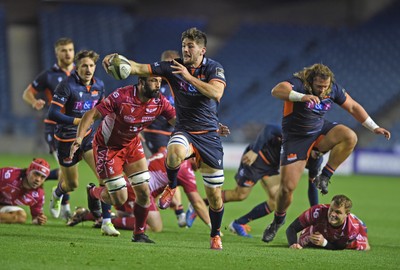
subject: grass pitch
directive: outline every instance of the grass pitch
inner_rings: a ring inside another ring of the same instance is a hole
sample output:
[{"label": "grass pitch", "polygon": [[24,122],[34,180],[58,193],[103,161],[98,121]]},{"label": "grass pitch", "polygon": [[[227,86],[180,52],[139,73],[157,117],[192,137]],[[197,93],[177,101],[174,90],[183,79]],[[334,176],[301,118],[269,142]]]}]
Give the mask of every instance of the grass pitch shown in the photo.
[{"label": "grass pitch", "polygon": [[[162,233],[147,233],[156,245],[131,243],[131,231],[121,231],[121,236],[116,238],[101,236],[100,229],[91,228],[92,222],[85,222],[74,227],[67,227],[64,221],[51,218],[48,209],[51,187],[57,184],[54,180],[45,182],[46,199],[45,212],[50,219],[45,226],[36,226],[29,223],[22,225],[0,224],[0,247],[1,269],[179,269],[339,269],[400,269],[400,235],[398,231],[400,225],[399,202],[400,181],[399,177],[365,176],[345,176],[335,175],[330,186],[329,195],[320,196],[320,203],[329,203],[333,195],[341,193],[350,197],[353,201],[353,212],[367,224],[372,251],[362,252],[348,250],[342,251],[331,251],[316,249],[290,250],[287,246],[285,229],[301,212],[308,208],[306,176],[302,178],[294,196],[294,200],[288,211],[287,224],[279,231],[275,240],[268,244],[261,241],[262,232],[272,219],[273,215],[248,223],[251,225],[253,238],[244,238],[231,234],[227,229],[230,222],[251,210],[255,205],[265,200],[265,194],[259,185],[255,186],[252,193],[246,201],[225,204],[225,212],[223,220],[223,251],[214,251],[209,249],[209,230],[200,219],[196,220],[192,228],[179,228],[173,210],[161,210],[164,228]],[[86,194],[85,187],[88,182],[98,183],[86,164],[81,161],[80,168],[80,187],[71,194],[71,206],[86,206]],[[9,166],[26,167],[34,156],[0,155],[1,167]],[[235,187],[234,171],[226,170],[224,189]],[[204,195],[203,184],[198,176],[199,191]],[[51,156],[43,156],[51,162],[52,168],[57,167]],[[184,206],[187,207],[187,200],[184,196]]]}]

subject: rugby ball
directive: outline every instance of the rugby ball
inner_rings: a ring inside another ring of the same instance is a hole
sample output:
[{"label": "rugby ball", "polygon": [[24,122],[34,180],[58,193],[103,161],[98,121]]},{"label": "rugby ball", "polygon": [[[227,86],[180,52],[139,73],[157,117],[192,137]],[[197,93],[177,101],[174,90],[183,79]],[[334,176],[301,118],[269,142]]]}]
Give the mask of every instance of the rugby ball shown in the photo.
[{"label": "rugby ball", "polygon": [[118,80],[122,80],[127,78],[130,74],[131,70],[131,66],[129,60],[125,57],[121,55],[117,55],[112,56],[109,60],[110,64],[108,68],[108,74],[109,74],[114,78]]}]

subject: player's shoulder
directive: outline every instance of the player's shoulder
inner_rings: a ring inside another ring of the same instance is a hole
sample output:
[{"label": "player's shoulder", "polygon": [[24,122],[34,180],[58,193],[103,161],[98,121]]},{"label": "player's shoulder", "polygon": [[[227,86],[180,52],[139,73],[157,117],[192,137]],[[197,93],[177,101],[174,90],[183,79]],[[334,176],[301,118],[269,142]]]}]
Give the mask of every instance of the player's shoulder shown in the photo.
[{"label": "player's shoulder", "polygon": [[4,168],[0,168],[0,174],[2,179],[9,179],[14,178],[20,175],[25,170],[17,167],[2,167]]}]

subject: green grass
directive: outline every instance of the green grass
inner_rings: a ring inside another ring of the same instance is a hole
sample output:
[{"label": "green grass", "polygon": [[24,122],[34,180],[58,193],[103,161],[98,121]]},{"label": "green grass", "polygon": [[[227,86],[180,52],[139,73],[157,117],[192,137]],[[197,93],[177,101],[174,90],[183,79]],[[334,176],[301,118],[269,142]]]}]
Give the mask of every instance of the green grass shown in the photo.
[{"label": "green grass", "polygon": [[[273,215],[251,222],[253,238],[242,238],[231,234],[226,228],[232,220],[248,212],[251,208],[265,199],[261,186],[257,185],[250,196],[246,201],[226,204],[223,222],[223,251],[213,251],[209,249],[209,229],[198,218],[191,229],[179,228],[173,211],[167,210],[161,211],[165,230],[160,233],[147,232],[149,236],[156,241],[155,245],[131,243],[131,231],[121,231],[121,237],[115,238],[100,236],[100,230],[91,228],[91,222],[85,222],[74,227],[67,227],[63,221],[51,218],[45,226],[0,224],[0,249],[1,269],[170,269],[336,269],[340,268],[351,269],[400,269],[400,235],[398,231],[400,225],[399,204],[400,179],[393,177],[371,176],[342,176],[336,175],[331,183],[329,195],[320,198],[320,203],[328,203],[333,195],[341,193],[348,195],[353,201],[353,212],[367,223],[370,243],[372,248],[371,252],[343,251],[330,251],[314,249],[288,250],[285,233],[285,227],[280,230],[276,238],[272,243],[266,244],[260,240],[264,229],[270,222]],[[86,206],[86,196],[85,187],[87,183],[96,181],[86,164],[82,162],[80,166],[80,187],[71,194],[71,206]],[[301,180],[295,193],[294,200],[288,212],[287,225],[308,207],[306,187],[306,177]],[[33,156],[4,156],[0,156],[1,167],[10,166],[26,167]],[[235,171],[227,170],[224,189],[235,187],[233,177]],[[50,188],[57,183],[49,180],[45,185],[46,195],[50,193]],[[45,212],[48,216],[49,194],[46,199]],[[198,177],[199,191],[204,194],[202,183]],[[46,156],[54,168],[56,164],[50,156]],[[185,207],[188,201],[183,197]]]}]

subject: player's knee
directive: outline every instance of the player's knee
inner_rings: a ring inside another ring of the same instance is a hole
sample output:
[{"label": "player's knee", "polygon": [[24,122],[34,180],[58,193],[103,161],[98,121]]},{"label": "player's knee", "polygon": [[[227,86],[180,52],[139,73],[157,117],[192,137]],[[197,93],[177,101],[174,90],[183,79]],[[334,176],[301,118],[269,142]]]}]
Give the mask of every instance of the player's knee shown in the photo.
[{"label": "player's knee", "polygon": [[124,189],[126,189],[126,182],[124,177],[120,176],[117,177],[112,179],[105,180],[104,183],[109,193],[112,194]]},{"label": "player's knee", "polygon": [[174,168],[180,165],[185,159],[189,157],[190,153],[190,144],[186,137],[184,135],[180,134],[176,134],[170,138],[167,148],[168,149],[167,154],[167,158],[166,163],[168,167],[173,168]]},{"label": "player's knee", "polygon": [[238,194],[237,192],[237,198],[239,201],[243,201],[244,200],[248,197],[248,193],[239,192]]},{"label": "player's knee", "polygon": [[210,173],[202,173],[202,174],[204,185],[211,188],[215,188],[220,187],[223,185],[224,181],[224,174],[223,170],[217,170],[217,171]]},{"label": "player's knee", "polygon": [[133,188],[134,186],[140,185],[149,181],[150,177],[150,175],[148,171],[142,171],[140,172],[134,173],[129,176],[128,177],[129,180]]},{"label": "player's knee", "polygon": [[348,144],[350,147],[354,148],[356,145],[358,141],[358,138],[356,134],[353,130],[349,129],[345,134],[345,140]]},{"label": "player's knee", "polygon": [[14,222],[15,223],[22,223],[20,224],[26,223],[27,219],[27,213],[23,210],[18,210],[20,211],[16,211],[11,214],[13,214]]}]

